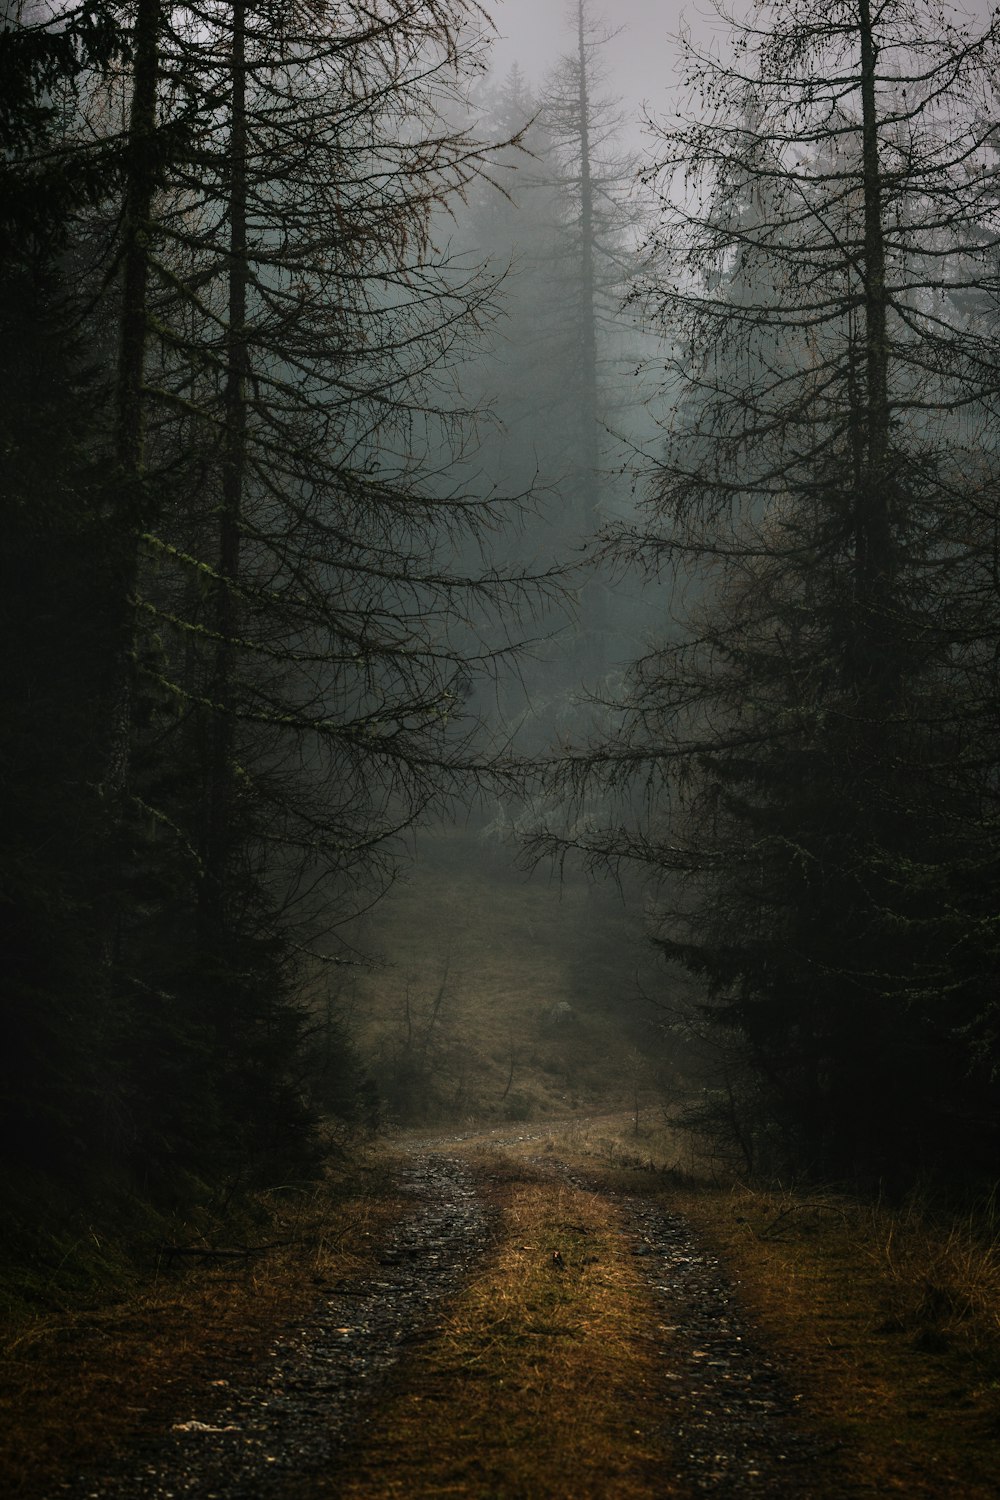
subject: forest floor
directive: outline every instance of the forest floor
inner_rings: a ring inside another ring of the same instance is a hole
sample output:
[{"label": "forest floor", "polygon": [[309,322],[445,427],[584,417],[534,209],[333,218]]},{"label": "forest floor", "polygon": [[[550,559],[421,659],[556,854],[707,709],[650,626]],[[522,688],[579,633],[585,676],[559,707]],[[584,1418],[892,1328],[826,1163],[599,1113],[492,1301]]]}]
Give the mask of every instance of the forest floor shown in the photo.
[{"label": "forest floor", "polygon": [[457,1496],[478,1500],[629,1500],[667,1496],[995,1496],[1000,1425],[1000,1365],[985,1311],[963,1307],[925,1233],[923,1259],[907,1265],[899,1221],[887,1245],[883,1220],[830,1195],[777,1197],[697,1184],[656,1155],[654,1133],[623,1117],[504,1127],[473,1134],[402,1139],[329,1194],[285,1207],[266,1232],[284,1243],[248,1260],[173,1267],[116,1304],[41,1318],[9,1341],[0,1379],[0,1486],[18,1500],[268,1499],[386,1500]]}]

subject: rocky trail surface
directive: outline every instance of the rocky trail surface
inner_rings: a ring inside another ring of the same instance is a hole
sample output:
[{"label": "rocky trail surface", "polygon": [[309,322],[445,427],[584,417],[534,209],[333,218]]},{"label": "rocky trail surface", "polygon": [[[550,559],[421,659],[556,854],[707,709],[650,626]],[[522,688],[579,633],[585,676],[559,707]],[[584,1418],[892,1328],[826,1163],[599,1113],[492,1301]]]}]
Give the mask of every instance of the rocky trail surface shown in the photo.
[{"label": "rocky trail surface", "polygon": [[693,1243],[690,1230],[681,1217],[635,1208],[630,1213],[639,1242],[636,1253],[647,1257],[648,1273],[668,1322],[663,1350],[664,1378],[670,1384],[664,1419],[680,1457],[680,1475],[698,1491],[742,1495],[808,1495],[826,1491],[831,1454],[820,1452],[813,1437],[800,1426],[797,1408],[802,1399],[756,1342],[736,1304],[734,1293],[715,1257]]},{"label": "rocky trail surface", "polygon": [[[74,1500],[245,1500],[339,1494],[365,1444],[367,1427],[387,1396],[406,1387],[409,1354],[433,1337],[444,1309],[488,1259],[500,1230],[489,1192],[490,1172],[463,1159],[459,1142],[413,1142],[400,1183],[409,1208],[382,1247],[378,1275],[322,1289],[312,1315],[276,1336],[265,1360],[187,1396],[189,1404],[166,1429],[148,1432],[104,1474],[90,1474],[58,1491]],[[736,1293],[716,1259],[697,1243],[685,1220],[640,1199],[611,1194],[617,1231],[616,1254],[629,1258],[647,1289],[656,1351],[655,1444],[663,1459],[648,1496],[794,1496],[797,1500],[851,1493],[835,1485],[836,1456],[825,1451],[800,1419],[798,1394],[789,1387],[739,1311]],[[538,1179],[593,1194],[603,1191],[549,1155],[527,1159]],[[413,1495],[466,1495],[471,1500],[536,1500],[525,1490],[447,1486],[431,1479]],[[572,1468],[566,1467],[564,1497],[574,1498]]]},{"label": "rocky trail surface", "polygon": [[[832,1494],[834,1454],[825,1450],[799,1420],[800,1397],[760,1344],[740,1310],[736,1291],[714,1254],[698,1243],[684,1217],[626,1196],[622,1202],[624,1227],[631,1240],[631,1254],[640,1261],[662,1315],[663,1437],[674,1451],[672,1482],[681,1493],[751,1496],[807,1497]],[[555,1169],[585,1190],[595,1191],[586,1179],[555,1163]]]},{"label": "rocky trail surface", "polygon": [[454,1294],[490,1240],[490,1214],[473,1185],[469,1168],[454,1156],[415,1152],[401,1174],[400,1192],[413,1206],[391,1233],[380,1255],[380,1274],[357,1284],[331,1286],[321,1293],[311,1318],[277,1337],[266,1360],[230,1379],[213,1382],[192,1399],[190,1411],[179,1415],[168,1431],[148,1434],[134,1462],[123,1461],[111,1474],[87,1476],[59,1492],[76,1500],[172,1500],[185,1495],[197,1500],[247,1500],[295,1496],[310,1475],[336,1476],[340,1455],[409,1345],[426,1334],[442,1301]]}]

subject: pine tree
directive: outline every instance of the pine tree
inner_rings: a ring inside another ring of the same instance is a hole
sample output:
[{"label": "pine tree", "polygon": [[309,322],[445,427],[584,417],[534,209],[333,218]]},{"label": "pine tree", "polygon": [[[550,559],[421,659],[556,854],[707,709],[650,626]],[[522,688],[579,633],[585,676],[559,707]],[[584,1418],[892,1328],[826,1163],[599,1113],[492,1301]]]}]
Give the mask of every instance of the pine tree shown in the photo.
[{"label": "pine tree", "polygon": [[[99,1158],[163,1183],[189,1173],[238,1175],[309,1157],[316,1121],[304,1096],[310,1020],[298,998],[319,969],[339,962],[336,927],[381,891],[413,821],[489,776],[509,773],[462,715],[469,673],[491,670],[529,585],[483,558],[502,506],[461,489],[457,466],[469,414],[456,390],[456,356],[490,313],[493,284],[434,244],[433,213],[469,189],[490,158],[487,145],[444,121],[476,56],[464,0],[344,6],[336,14],[261,4],[171,8],[139,0],[93,56],[79,51],[60,138],[7,163],[31,229],[43,223],[33,180],[51,160],[68,180],[78,160],[88,188],[53,216],[79,269],[74,325],[91,343],[108,400],[77,403],[65,463],[100,476],[88,546],[98,557],[69,599],[86,603],[78,692],[53,695],[51,723],[81,752],[66,792],[78,817],[87,890],[72,932],[64,899],[51,948],[62,955],[86,932],[89,986],[78,998],[80,1027],[93,1041],[88,1089],[101,1121]],[[95,27],[93,11],[17,31],[22,56],[76,27]],[[71,630],[61,610],[50,632],[37,631],[33,667],[55,660]],[[10,754],[24,785],[26,760],[12,738]],[[67,525],[75,540],[91,525],[80,512]],[[68,1077],[49,1097],[76,1099]]]},{"label": "pine tree", "polygon": [[[461,85],[463,5],[355,9],[333,33],[322,18],[237,4],[188,32],[177,28],[162,46],[194,98],[208,101],[191,153],[177,155],[159,192],[147,295],[147,323],[158,330],[143,362],[148,446],[159,462],[150,492],[168,496],[142,528],[136,648],[146,720],[135,724],[131,801],[153,819],[162,847],[151,862],[181,884],[177,898],[159,888],[149,922],[134,923],[123,953],[126,969],[150,950],[163,958],[153,990],[190,996],[185,1030],[225,1098],[220,1128],[243,1115],[256,1143],[269,1125],[299,1131],[298,1109],[283,1080],[291,1076],[303,1020],[291,1002],[303,963],[337,960],[330,934],[376,891],[400,834],[416,817],[488,769],[456,728],[460,681],[491,649],[470,645],[469,619],[515,599],[521,585],[495,571],[482,578],[452,568],[453,538],[491,523],[491,507],[455,492],[447,473],[463,418],[452,387],[453,352],[473,330],[490,286],[437,253],[429,234],[432,209],[463,190],[482,168],[486,151],[470,134],[442,127],[442,108]],[[194,970],[177,960],[176,928],[194,898]]]},{"label": "pine tree", "polygon": [[[979,731],[993,697],[968,681],[984,637],[971,644],[968,587],[986,559],[969,514],[989,510],[998,452],[990,424],[1000,376],[986,327],[959,310],[970,298],[992,299],[996,284],[987,61],[995,33],[972,36],[921,6],[849,0],[820,12],[778,3],[735,31],[731,64],[689,51],[689,80],[709,112],[662,134],[663,269],[647,289],[653,314],[676,329],[682,387],[659,467],[644,555],[673,572],[685,633],[638,664],[619,736],[567,770],[631,791],[644,782],[654,812],[636,828],[586,833],[578,841],[592,858],[644,865],[660,893],[659,943],[669,958],[698,977],[708,995],[697,1021],[724,1058],[715,1122],[757,1159],[828,1173],[900,1174],[923,1164],[983,1161],[997,1130],[995,1065],[981,979],[992,966],[991,943],[967,888],[972,867],[993,883],[992,757]],[[996,606],[979,594],[979,627]]]},{"label": "pine tree", "polygon": [[69,173],[59,157],[71,124],[78,84],[87,71],[107,69],[120,50],[121,39],[111,14],[97,5],[54,28],[32,27],[11,16],[0,31],[0,443],[4,465],[0,693],[0,956],[4,973],[3,1162],[77,1174],[102,1145],[108,1125],[106,1054],[102,1044],[112,1020],[107,996],[97,981],[95,889],[101,889],[111,855],[100,797],[104,716],[110,687],[107,663],[114,636],[106,600],[111,581],[107,493],[98,453],[108,435],[98,418],[105,394],[97,344],[85,322],[70,221],[108,191],[117,171],[113,155],[85,151]]}]

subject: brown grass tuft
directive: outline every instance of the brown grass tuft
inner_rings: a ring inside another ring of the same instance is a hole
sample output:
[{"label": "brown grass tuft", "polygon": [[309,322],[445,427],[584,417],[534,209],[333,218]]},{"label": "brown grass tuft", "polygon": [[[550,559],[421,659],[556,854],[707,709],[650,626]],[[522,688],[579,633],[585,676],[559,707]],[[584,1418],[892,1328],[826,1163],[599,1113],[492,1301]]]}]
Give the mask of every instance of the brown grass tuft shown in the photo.
[{"label": "brown grass tuft", "polygon": [[848,1468],[877,1492],[983,1500],[996,1495],[996,1432],[1000,1423],[1000,1345],[996,1339],[997,1289],[994,1255],[983,1245],[975,1250],[964,1232],[943,1233],[925,1220],[859,1204],[830,1193],[771,1194],[737,1189],[730,1193],[700,1194],[683,1204],[692,1219],[714,1240],[742,1283],[742,1295],[751,1312],[803,1384],[808,1408],[845,1445]]},{"label": "brown grass tuft", "polygon": [[901,1211],[857,1201],[832,1190],[773,1191],[719,1181],[713,1164],[663,1122],[650,1117],[637,1136],[631,1120],[625,1115],[578,1122],[552,1133],[549,1148],[605,1187],[652,1199],[684,1214],[729,1268],[748,1314],[803,1393],[803,1413],[833,1445],[842,1445],[845,1469],[861,1493],[990,1500],[997,1494],[996,1438],[1000,1428],[1000,1238],[987,1210],[960,1223],[934,1215],[918,1202]]},{"label": "brown grass tuft", "polygon": [[1000,1375],[1000,1238],[979,1216],[944,1225],[913,1207],[902,1213],[875,1212],[871,1232],[879,1252],[876,1262],[885,1285],[887,1310],[884,1326],[887,1330],[909,1331],[926,1347],[955,1348],[993,1364]]}]

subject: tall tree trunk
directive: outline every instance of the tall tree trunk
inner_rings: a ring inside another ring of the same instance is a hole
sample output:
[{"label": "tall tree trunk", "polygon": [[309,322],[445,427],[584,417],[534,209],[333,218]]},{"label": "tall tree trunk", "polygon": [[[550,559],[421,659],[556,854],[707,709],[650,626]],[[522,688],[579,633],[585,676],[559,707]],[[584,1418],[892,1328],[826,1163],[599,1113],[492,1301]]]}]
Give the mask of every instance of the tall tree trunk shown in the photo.
[{"label": "tall tree trunk", "polygon": [[229,219],[228,314],[218,553],[214,627],[217,636],[211,694],[212,708],[199,923],[203,954],[221,957],[225,944],[225,898],[232,834],[235,640],[238,628],[236,589],[240,566],[240,544],[246,457],[246,394],[249,362],[246,330],[248,281],[247,234],[246,6],[243,0],[235,0],[232,9],[231,107],[228,209]]},{"label": "tall tree trunk", "polygon": [[141,536],[148,517],[145,465],[145,372],[152,207],[157,177],[156,149],[160,0],[138,0],[134,34],[132,88],[125,157],[126,167],[122,223],[121,298],[116,395],[113,543],[116,550],[113,574],[113,655],[109,687],[103,779],[108,819],[108,854],[110,865],[99,902],[95,936],[99,963],[108,975],[122,957],[123,888],[128,860],[129,795],[131,786],[138,621],[136,604]]},{"label": "tall tree trunk", "polygon": [[885,238],[883,220],[883,183],[878,151],[879,140],[875,79],[877,55],[869,0],[858,0],[861,59],[862,133],[862,164],[864,207],[864,271],[866,399],[866,459],[857,500],[855,541],[859,590],[861,645],[864,671],[871,682],[885,682],[892,663],[888,635],[888,609],[892,570],[890,440],[886,268]]},{"label": "tall tree trunk", "polygon": [[117,606],[120,611],[105,786],[119,812],[130,782],[136,633],[135,597],[141,532],[146,518],[144,376],[148,321],[147,313],[152,205],[156,181],[156,116],[159,51],[160,0],[138,0],[135,28],[132,91],[126,149],[126,178],[123,215],[122,296],[116,399],[117,519],[116,535],[120,553]]},{"label": "tall tree trunk", "polygon": [[[591,160],[588,58],[586,39],[586,0],[577,0],[577,27],[579,82],[580,178],[580,233],[581,239],[579,344],[581,449],[580,458],[580,512],[584,535],[596,532],[601,524],[599,472],[600,457],[599,428],[600,415],[597,356],[594,191]],[[586,642],[585,658],[581,664],[586,674],[604,669],[605,624],[604,591],[599,579],[591,578],[584,591],[582,626]]]},{"label": "tall tree trunk", "polygon": [[597,475],[599,459],[598,424],[599,420],[596,333],[596,300],[594,250],[595,231],[590,143],[590,113],[584,0],[578,0],[577,18],[578,28],[581,181],[580,186],[581,276],[581,304],[580,338],[584,491],[587,503],[586,520],[589,527],[597,523],[598,490]]}]

